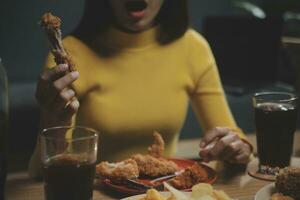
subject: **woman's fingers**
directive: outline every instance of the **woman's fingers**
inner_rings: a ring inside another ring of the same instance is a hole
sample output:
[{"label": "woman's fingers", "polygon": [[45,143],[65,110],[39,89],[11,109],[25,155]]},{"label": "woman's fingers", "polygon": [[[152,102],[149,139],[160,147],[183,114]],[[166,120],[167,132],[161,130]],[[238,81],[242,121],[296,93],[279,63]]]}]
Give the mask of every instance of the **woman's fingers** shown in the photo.
[{"label": "woman's fingers", "polygon": [[40,79],[41,81],[46,82],[51,82],[57,79],[65,74],[68,70],[68,65],[66,64],[61,64],[49,69],[47,69],[41,74]]},{"label": "woman's fingers", "polygon": [[77,98],[73,98],[70,103],[66,106],[62,114],[62,118],[67,119],[71,119],[74,114],[78,111],[80,104]]},{"label": "woman's fingers", "polygon": [[78,79],[79,75],[80,74],[76,71],[65,73],[69,70],[67,65],[59,65],[53,68],[44,70],[44,71],[40,76],[36,92],[36,98],[42,109],[47,116],[44,121],[45,125],[58,124],[67,124],[71,122],[72,117],[77,111],[79,107],[79,102],[76,97],[75,90],[71,89],[71,85],[74,81]]},{"label": "woman's fingers", "polygon": [[223,127],[217,127],[213,129],[206,134],[205,135],[202,140],[200,144],[200,147],[203,148],[207,145],[212,142],[217,138],[220,138],[228,134],[231,130],[229,128]]},{"label": "woman's fingers", "polygon": [[74,96],[73,91],[67,90],[65,92],[65,89],[69,88],[72,83],[78,78],[79,74],[76,70],[63,76],[53,82],[49,82],[48,84],[44,84],[42,83],[38,84],[37,93],[37,97],[38,101],[43,107],[53,109],[61,108],[63,103],[64,104],[65,104],[70,100],[70,96]]},{"label": "woman's fingers", "polygon": [[74,90],[69,88],[65,88],[56,96],[52,103],[53,110],[55,110],[59,111],[65,108],[71,101],[75,96],[75,92]]},{"label": "woman's fingers", "polygon": [[43,71],[39,78],[35,96],[38,102],[41,106],[45,106],[49,105],[51,101],[55,98],[56,94],[56,93],[54,89],[53,82],[54,81],[64,76],[66,71],[68,70],[68,66],[64,64],[60,64],[62,65],[59,65],[50,69],[47,69]]},{"label": "woman's fingers", "polygon": [[210,146],[211,145],[207,145],[202,151],[207,152],[203,154],[206,155],[207,159],[209,160],[213,160],[217,159],[224,160],[228,158],[234,154],[235,152],[231,145],[232,144],[237,140],[239,139],[237,135],[231,132],[230,132],[225,136],[224,136],[215,142],[215,143],[212,147],[208,148],[206,148]]},{"label": "woman's fingers", "polygon": [[236,156],[240,150],[243,142],[241,141],[237,135],[233,133],[233,134],[229,136],[231,136],[231,140],[224,144],[224,148],[222,152],[218,155],[220,160],[229,160]]},{"label": "woman's fingers", "polygon": [[79,75],[78,71],[73,71],[60,78],[54,81],[52,85],[52,90],[53,88],[54,92],[59,93],[65,88],[71,85],[79,76]]},{"label": "woman's fingers", "polygon": [[228,160],[232,163],[241,164],[245,164],[249,162],[251,153],[251,149],[249,145],[243,142],[242,141],[243,145],[242,148],[240,150],[239,154],[238,154],[233,158],[230,160]]},{"label": "woman's fingers", "polygon": [[200,150],[199,154],[202,159],[207,162],[213,160],[217,160],[230,161],[228,162],[243,164],[248,162],[251,154],[251,147],[239,138],[237,134],[230,130],[231,129],[219,127],[214,129],[207,133],[202,141],[204,144],[200,145]]}]

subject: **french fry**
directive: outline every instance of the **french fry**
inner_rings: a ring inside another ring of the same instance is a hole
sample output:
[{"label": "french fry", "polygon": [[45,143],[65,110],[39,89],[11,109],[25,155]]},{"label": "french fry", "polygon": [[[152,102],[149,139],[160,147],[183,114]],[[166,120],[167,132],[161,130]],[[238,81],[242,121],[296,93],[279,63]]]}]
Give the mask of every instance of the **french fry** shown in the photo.
[{"label": "french fry", "polygon": [[220,190],[214,190],[212,186],[210,184],[202,183],[193,186],[192,188],[192,192],[190,196],[188,196],[183,192],[179,191],[169,184],[165,182],[164,185],[171,193],[171,195],[167,198],[161,195],[157,190],[153,189],[148,190],[146,196],[143,198],[138,200],[231,200],[231,199],[224,191]]}]

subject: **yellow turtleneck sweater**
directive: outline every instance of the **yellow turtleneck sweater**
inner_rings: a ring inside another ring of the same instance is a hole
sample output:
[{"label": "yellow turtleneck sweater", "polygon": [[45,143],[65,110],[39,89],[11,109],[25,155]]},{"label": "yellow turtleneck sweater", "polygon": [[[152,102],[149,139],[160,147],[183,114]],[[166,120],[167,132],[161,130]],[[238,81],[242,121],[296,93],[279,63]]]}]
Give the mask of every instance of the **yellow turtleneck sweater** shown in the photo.
[{"label": "yellow turtleneck sweater", "polygon": [[[76,116],[76,124],[91,127],[99,131],[99,160],[115,161],[126,158],[132,154],[139,152],[144,153],[153,140],[152,135],[154,131],[160,132],[165,140],[166,148],[165,155],[169,156],[175,154],[177,141],[186,116],[189,100],[192,104],[195,112],[203,129],[207,130],[217,126],[225,126],[236,130],[241,137],[245,137],[242,132],[238,129],[226,102],[214,58],[208,45],[204,38],[192,29],[188,30],[181,38],[167,45],[160,45],[155,39],[157,29],[153,28],[142,33],[130,34],[113,29],[101,40],[106,42],[107,46],[120,50],[116,55],[109,57],[100,56],[83,42],[72,36],[66,37],[63,42],[72,57],[80,74],[79,79],[73,84],[80,103],[80,108]],[[54,67],[53,57],[48,57],[47,67]]]}]

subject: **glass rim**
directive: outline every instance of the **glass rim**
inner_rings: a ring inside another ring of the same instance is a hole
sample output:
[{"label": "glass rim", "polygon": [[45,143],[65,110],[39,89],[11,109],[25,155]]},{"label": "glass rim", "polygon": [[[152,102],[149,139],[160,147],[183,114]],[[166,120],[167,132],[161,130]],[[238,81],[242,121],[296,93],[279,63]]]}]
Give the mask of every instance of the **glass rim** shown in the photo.
[{"label": "glass rim", "polygon": [[[96,138],[98,137],[98,133],[95,129],[84,126],[57,126],[53,127],[45,128],[40,132],[40,137],[44,138],[48,140],[66,141],[77,141],[91,139]],[[91,134],[91,135],[79,137],[80,138],[64,138],[64,139],[52,137],[47,137],[46,132],[54,130],[63,129],[76,129],[76,128],[88,130]]]},{"label": "glass rim", "polygon": [[275,100],[271,100],[269,101],[278,102],[286,102],[298,100],[298,96],[296,94],[287,92],[258,92],[254,94],[253,97],[256,100],[265,100],[262,98],[258,98],[262,96],[277,95],[285,95],[290,97],[282,99]]}]

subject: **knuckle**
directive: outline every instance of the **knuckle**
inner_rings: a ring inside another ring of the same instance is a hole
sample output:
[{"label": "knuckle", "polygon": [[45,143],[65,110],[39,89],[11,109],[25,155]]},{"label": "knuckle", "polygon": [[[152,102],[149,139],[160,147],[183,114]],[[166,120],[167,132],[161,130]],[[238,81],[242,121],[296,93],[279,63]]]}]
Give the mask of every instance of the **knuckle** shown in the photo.
[{"label": "knuckle", "polygon": [[54,82],[52,85],[53,89],[58,92],[61,91],[61,87],[59,82]]},{"label": "knuckle", "polygon": [[70,98],[67,92],[60,92],[59,96],[61,97],[59,98],[65,102],[68,102]]},{"label": "knuckle", "polygon": [[62,84],[66,86],[71,84],[74,80],[73,75],[72,77],[71,73],[70,73],[66,75],[61,79]]},{"label": "knuckle", "polygon": [[231,136],[232,134],[233,139],[238,140],[239,139],[238,135],[233,132],[231,132]]},{"label": "knuckle", "polygon": [[230,151],[235,152],[237,149],[235,144],[234,143],[230,143],[229,146],[229,150],[232,150]]},{"label": "knuckle", "polygon": [[219,141],[222,146],[226,146],[227,144],[226,140],[223,138],[221,139],[219,140],[221,141]]},{"label": "knuckle", "polygon": [[66,97],[64,99],[67,101],[69,101],[75,96],[75,92],[74,91],[70,89],[71,90],[67,90],[64,95]]},{"label": "knuckle", "polygon": [[217,133],[218,132],[220,131],[220,127],[216,127],[212,129],[212,131]]}]

